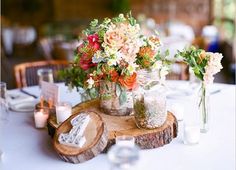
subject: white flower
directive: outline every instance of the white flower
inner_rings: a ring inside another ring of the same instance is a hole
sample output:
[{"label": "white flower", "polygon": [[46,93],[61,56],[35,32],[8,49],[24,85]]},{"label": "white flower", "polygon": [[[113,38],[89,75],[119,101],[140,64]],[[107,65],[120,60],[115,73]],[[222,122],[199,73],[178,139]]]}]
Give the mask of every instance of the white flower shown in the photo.
[{"label": "white flower", "polygon": [[94,84],[94,81],[91,76],[86,82],[88,83],[88,88],[91,89],[92,88]]},{"label": "white flower", "polygon": [[137,67],[139,67],[134,63],[130,64],[129,64],[127,68],[127,69],[131,75],[135,72],[136,68]]},{"label": "white flower", "polygon": [[105,55],[108,56],[108,57],[117,53],[117,49],[113,48],[108,47],[110,46],[105,46],[104,49]]},{"label": "white flower", "polygon": [[100,52],[102,51],[97,51],[92,58],[92,62],[94,63],[98,63],[102,61],[106,61],[105,60],[102,53]]},{"label": "white flower", "polygon": [[218,53],[214,53],[209,52],[205,53],[210,57],[208,62],[205,68],[204,78],[203,76],[204,83],[205,85],[210,84],[212,84],[214,79],[213,75],[214,76],[217,73],[223,68],[221,64],[221,61],[223,57],[222,54]]},{"label": "white flower", "polygon": [[126,19],[124,16],[124,14],[119,14],[119,18],[120,18],[127,20]]},{"label": "white flower", "polygon": [[153,69],[157,69],[160,70],[161,69],[163,65],[162,66],[162,61],[159,60],[155,62],[152,66]]},{"label": "white flower", "polygon": [[165,80],[166,78],[167,73],[168,75],[169,68],[165,66],[163,66],[160,71],[160,80],[162,84]]},{"label": "white flower", "polygon": [[113,66],[117,65],[117,60],[112,58],[110,60],[109,58],[107,62],[108,66]]}]

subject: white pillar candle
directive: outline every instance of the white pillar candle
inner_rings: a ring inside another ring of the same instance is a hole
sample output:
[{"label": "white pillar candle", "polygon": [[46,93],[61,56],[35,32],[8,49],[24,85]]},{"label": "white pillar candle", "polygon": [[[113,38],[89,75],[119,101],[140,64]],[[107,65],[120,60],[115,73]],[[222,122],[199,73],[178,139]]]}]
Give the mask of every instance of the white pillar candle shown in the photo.
[{"label": "white pillar candle", "polygon": [[179,121],[183,120],[184,114],[184,107],[182,105],[175,103],[173,104],[172,104],[170,108],[170,112],[172,112],[176,117],[178,121]]},{"label": "white pillar candle", "polygon": [[49,116],[48,112],[47,112],[42,109],[41,110],[37,110],[34,112],[35,126],[37,128],[44,128],[46,126],[47,122],[47,120]]},{"label": "white pillar candle", "polygon": [[195,144],[199,143],[200,135],[200,129],[199,125],[184,125],[184,144]]},{"label": "white pillar candle", "polygon": [[70,104],[69,103],[61,102],[62,103],[58,103],[56,106],[56,111],[57,123],[59,124],[63,122],[68,118],[71,116],[72,112],[72,108]]}]

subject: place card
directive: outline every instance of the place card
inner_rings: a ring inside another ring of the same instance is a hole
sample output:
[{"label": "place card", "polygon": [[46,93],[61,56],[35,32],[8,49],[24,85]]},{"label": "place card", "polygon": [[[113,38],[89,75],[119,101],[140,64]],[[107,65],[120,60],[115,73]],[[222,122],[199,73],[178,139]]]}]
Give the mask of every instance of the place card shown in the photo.
[{"label": "place card", "polygon": [[52,105],[56,105],[54,104],[58,103],[59,99],[59,88],[56,84],[43,81],[42,82],[42,87],[41,96],[43,96],[43,98],[47,101],[53,102],[52,103]]}]

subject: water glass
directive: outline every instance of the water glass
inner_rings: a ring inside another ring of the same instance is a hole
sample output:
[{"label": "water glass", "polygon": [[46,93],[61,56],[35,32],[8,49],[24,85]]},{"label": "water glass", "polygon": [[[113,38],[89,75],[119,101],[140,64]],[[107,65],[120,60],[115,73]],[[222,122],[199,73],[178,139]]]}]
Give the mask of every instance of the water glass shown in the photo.
[{"label": "water glass", "polygon": [[135,144],[135,140],[134,137],[130,136],[119,136],[117,137],[116,138],[116,144],[112,146],[108,153],[108,158],[110,162],[112,170],[120,170],[137,169],[138,162],[140,158],[139,149]]},{"label": "water glass", "polygon": [[44,68],[37,70],[37,71],[39,86],[40,87],[41,87],[42,81],[46,81],[47,82],[52,83],[54,82],[53,75],[53,70],[49,68]]},{"label": "water glass", "polygon": [[0,82],[0,98],[6,99],[6,92],[7,86],[5,82]]},{"label": "water glass", "polygon": [[1,121],[8,121],[9,112],[8,109],[8,105],[6,97],[7,87],[6,83],[4,82],[0,82],[0,117]]}]

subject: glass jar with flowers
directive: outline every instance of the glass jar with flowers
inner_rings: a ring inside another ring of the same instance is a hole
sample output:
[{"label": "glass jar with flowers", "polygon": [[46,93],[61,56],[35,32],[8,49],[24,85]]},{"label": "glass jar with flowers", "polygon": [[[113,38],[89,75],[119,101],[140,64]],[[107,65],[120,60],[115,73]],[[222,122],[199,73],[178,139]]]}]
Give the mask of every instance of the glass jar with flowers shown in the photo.
[{"label": "glass jar with flowers", "polygon": [[165,55],[162,55],[159,50],[160,43],[159,38],[155,36],[151,36],[151,37],[143,39],[143,44],[139,51],[136,59],[136,63],[139,69],[137,72],[137,77],[138,87],[133,91],[134,113],[136,125],[140,128],[144,128],[151,129],[159,127],[164,124],[167,116],[166,103],[166,89],[164,85],[165,77],[168,72],[169,67],[167,67],[170,62],[166,59],[168,52],[165,53]]},{"label": "glass jar with flowers", "polygon": [[131,91],[136,85],[136,78],[137,74],[135,70],[135,60],[138,52],[141,45],[140,40],[141,37],[140,32],[140,27],[130,13],[125,16],[121,14],[117,17],[110,19],[106,18],[99,24],[96,19],[91,22],[89,28],[83,31],[84,36],[81,43],[75,52],[75,58],[72,64],[72,67],[66,70],[62,73],[62,77],[66,80],[66,84],[71,87],[83,88],[90,98],[100,97],[100,108],[106,113],[112,115],[127,115],[131,113],[132,109]]},{"label": "glass jar with flowers", "polygon": [[176,56],[181,56],[186,63],[191,67],[196,77],[201,80],[198,96],[198,106],[200,114],[200,130],[202,133],[206,133],[209,129],[209,101],[210,97],[209,92],[209,85],[213,83],[214,78],[213,76],[217,73],[223,68],[221,64],[221,61],[223,57],[222,54],[218,53],[205,52],[205,51],[201,49],[197,49],[194,47],[190,47],[181,52],[179,51]]}]

